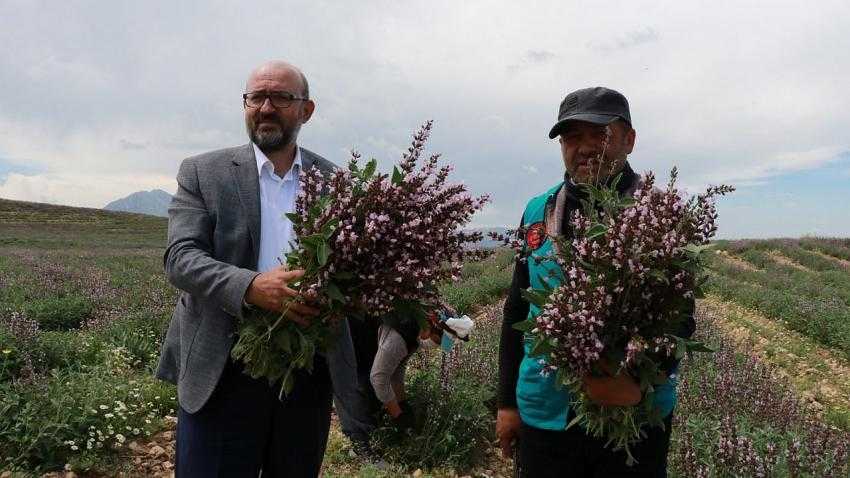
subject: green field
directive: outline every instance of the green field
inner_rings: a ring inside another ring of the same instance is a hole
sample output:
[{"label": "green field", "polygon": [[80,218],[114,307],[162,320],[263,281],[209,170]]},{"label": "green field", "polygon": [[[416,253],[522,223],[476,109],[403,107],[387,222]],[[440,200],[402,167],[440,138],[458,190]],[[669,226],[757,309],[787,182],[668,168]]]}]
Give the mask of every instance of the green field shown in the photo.
[{"label": "green field", "polygon": [[[177,295],[161,273],[167,220],[155,217],[0,200],[0,470],[34,474],[70,467],[83,474],[150,476],[153,470],[133,460],[140,454],[130,443],[145,444],[169,434],[176,405],[174,388],[152,378],[160,344]],[[804,238],[799,240],[719,241],[709,264],[708,295],[698,306],[699,335],[717,348],[717,353],[686,360],[682,365],[671,462],[671,476],[755,476],[762,470],[769,476],[847,476],[847,450],[850,408],[850,240]],[[496,456],[492,443],[500,313],[498,303],[511,282],[511,252],[502,252],[483,263],[466,265],[461,283],[447,285],[440,291],[457,308],[479,318],[474,340],[443,361],[439,353],[419,354],[412,363],[408,388],[420,413],[415,433],[404,435],[387,426],[376,437],[392,468],[381,471],[350,457],[348,442],[334,426],[325,461],[326,476],[397,476],[423,469],[423,476],[509,476],[510,464]],[[733,437],[736,447],[720,446]]]}]

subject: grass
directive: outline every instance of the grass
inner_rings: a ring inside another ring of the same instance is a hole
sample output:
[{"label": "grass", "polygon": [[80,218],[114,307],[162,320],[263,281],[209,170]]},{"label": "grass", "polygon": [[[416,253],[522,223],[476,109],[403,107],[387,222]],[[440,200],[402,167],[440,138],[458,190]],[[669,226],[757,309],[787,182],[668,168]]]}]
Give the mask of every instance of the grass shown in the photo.
[{"label": "grass", "polygon": [[464,268],[460,280],[456,283],[446,285],[440,288],[440,292],[447,301],[460,313],[471,313],[476,306],[490,303],[497,300],[505,294],[510,286],[513,270],[513,252],[509,250],[501,250],[483,262],[467,264]]},{"label": "grass", "polygon": [[[766,356],[754,353],[737,333],[736,322],[729,322],[728,311],[714,298],[710,298],[698,307],[698,338],[713,346],[715,354],[700,354],[683,361],[679,387],[679,404],[674,416],[673,438],[670,456],[670,475],[676,477],[708,476],[717,477],[760,476],[846,476],[850,471],[847,446],[850,441],[850,432],[832,426],[799,395],[799,391]],[[740,308],[733,307],[735,313],[741,312]],[[761,345],[772,345],[764,341]]]},{"label": "grass", "polygon": [[822,411],[823,417],[827,422],[850,431],[850,360],[844,359],[841,355],[806,336],[787,329],[780,323],[733,303],[726,302],[716,296],[709,296],[700,304],[715,320],[712,325],[720,330],[738,350],[746,350],[772,365],[775,372],[789,382],[800,396],[816,410]]},{"label": "grass", "polygon": [[[167,223],[156,217],[0,200],[0,471],[45,472],[71,464],[74,469],[105,472],[129,466],[120,460],[125,442],[150,436],[163,428],[163,420],[176,406],[174,387],[155,380],[151,375],[177,293],[163,278],[161,260]],[[797,240],[720,241],[717,247],[725,253],[712,259],[709,295],[700,308],[711,320],[699,323],[722,352],[711,358],[689,361],[683,368],[683,384],[671,460],[671,476],[692,476],[703,468],[715,476],[735,476],[734,472],[717,464],[719,439],[733,432],[763,461],[772,457],[768,443],[780,445],[774,476],[790,476],[789,453],[795,440],[803,442],[803,455],[836,451],[816,449],[824,423],[850,430],[850,383],[850,270],[850,240],[805,238]],[[457,348],[444,364],[438,352],[419,356],[411,365],[408,385],[422,413],[415,434],[401,434],[387,426],[378,439],[392,465],[384,471],[350,458],[348,441],[334,427],[325,459],[326,476],[391,477],[422,469],[421,476],[506,475],[509,465],[493,455],[493,397],[497,383],[500,310],[494,305],[509,287],[512,270],[511,252],[502,251],[486,261],[465,266],[460,283],[442,286],[441,293],[461,312],[480,317],[472,342]],[[780,416],[759,410],[796,403],[793,424],[786,426]],[[809,475],[828,476],[827,461],[817,462],[811,460]],[[728,374],[743,382],[735,387],[720,380]]]},{"label": "grass", "polygon": [[[754,310],[792,330],[796,331],[850,358],[850,273],[840,263],[812,252],[802,246],[810,248],[815,244],[811,238],[803,241],[753,241],[746,243],[720,243],[720,249],[751,264],[759,270],[744,270],[724,260],[718,255],[712,263],[708,290],[722,298]],[[777,253],[799,264],[801,268],[778,262],[774,258]]]},{"label": "grass", "polygon": [[[0,437],[0,471],[13,470],[37,473],[60,469],[69,463],[75,470],[99,472],[114,471],[126,441],[150,437],[164,426],[163,418],[176,408],[174,387],[151,377],[178,292],[164,280],[162,261],[167,220],[149,216],[0,200],[0,413]],[[464,380],[432,411],[448,421],[425,420],[423,432],[407,440],[396,439],[386,453],[395,457],[397,470],[409,468],[410,460],[425,444],[434,452],[428,463],[437,467],[436,476],[448,476],[453,467],[470,468],[480,460],[469,452],[491,438],[486,399],[492,396],[493,384]],[[465,267],[461,283],[444,286],[441,290],[456,309],[471,313],[501,296],[509,286],[512,254],[503,250],[486,261]],[[346,440],[332,439],[326,462],[369,476],[381,476],[382,471],[365,467],[348,457]],[[432,364],[410,372],[419,397],[431,396],[440,383],[439,369]],[[474,414],[464,421],[453,417],[460,409]],[[433,440],[443,440],[443,448],[438,448]]]},{"label": "grass", "polygon": [[0,200],[0,349],[11,351],[0,356],[0,390],[0,470],[38,472],[59,469],[70,463],[76,470],[110,470],[126,440],[144,438],[162,427],[162,419],[176,408],[174,387],[154,379],[151,374],[177,292],[163,281],[161,259],[167,222],[161,218],[140,215]]}]

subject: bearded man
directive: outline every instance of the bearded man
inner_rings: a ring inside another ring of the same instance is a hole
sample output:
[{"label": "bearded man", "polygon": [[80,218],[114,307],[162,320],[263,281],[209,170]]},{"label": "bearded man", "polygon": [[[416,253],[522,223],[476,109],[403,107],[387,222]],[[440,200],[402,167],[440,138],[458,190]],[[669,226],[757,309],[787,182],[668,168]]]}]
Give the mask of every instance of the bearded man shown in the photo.
[{"label": "bearded man", "polygon": [[243,374],[242,364],[230,358],[238,320],[248,320],[260,310],[285,313],[288,320],[304,325],[319,313],[289,285],[303,275],[303,270],[286,270],[281,264],[293,238],[293,226],[284,213],[293,212],[301,175],[314,167],[327,175],[335,165],[297,144],[299,129],[310,120],[315,108],[304,73],[286,62],[274,61],[259,66],[250,75],[242,99],[249,144],[206,153],[183,160],[177,176],[178,188],[169,208],[168,245],[163,258],[167,280],[181,291],[163,346],[157,377],[176,384],[179,403],[176,454],[176,477],[255,476],[318,477],[327,441],[331,412],[332,382],[338,392],[356,388],[356,368],[348,325],[343,322],[339,342],[326,357],[316,356],[313,372],[299,371],[292,392],[281,401],[278,397],[279,387]]}]

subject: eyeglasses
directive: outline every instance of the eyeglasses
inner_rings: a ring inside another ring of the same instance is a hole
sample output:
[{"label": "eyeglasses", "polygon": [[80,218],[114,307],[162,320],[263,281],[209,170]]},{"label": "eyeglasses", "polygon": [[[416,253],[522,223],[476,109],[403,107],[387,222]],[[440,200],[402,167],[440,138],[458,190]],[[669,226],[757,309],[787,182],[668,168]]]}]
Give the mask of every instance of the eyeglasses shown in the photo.
[{"label": "eyeglasses", "polygon": [[272,105],[276,108],[287,108],[295,101],[299,101],[308,100],[306,98],[297,97],[290,93],[286,92],[271,92],[257,91],[243,94],[243,103],[246,108],[259,108],[265,103],[266,99],[270,100]]}]

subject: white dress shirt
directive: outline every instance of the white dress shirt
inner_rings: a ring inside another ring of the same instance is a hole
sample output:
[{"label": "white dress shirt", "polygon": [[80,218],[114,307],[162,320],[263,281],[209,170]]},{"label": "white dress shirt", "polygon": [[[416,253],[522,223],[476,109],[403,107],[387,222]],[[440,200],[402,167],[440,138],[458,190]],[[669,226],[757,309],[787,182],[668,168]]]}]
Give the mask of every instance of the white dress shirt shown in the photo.
[{"label": "white dress shirt", "polygon": [[290,241],[294,239],[294,233],[292,223],[284,214],[294,212],[296,197],[300,188],[299,178],[302,167],[301,149],[296,146],[295,158],[290,169],[282,179],[274,171],[274,165],[257,146],[253,143],[259,177],[260,207],[261,226],[260,235],[260,247],[257,267],[259,272],[265,272],[278,266],[285,261],[285,256],[291,249]]}]

